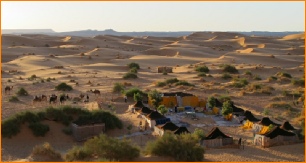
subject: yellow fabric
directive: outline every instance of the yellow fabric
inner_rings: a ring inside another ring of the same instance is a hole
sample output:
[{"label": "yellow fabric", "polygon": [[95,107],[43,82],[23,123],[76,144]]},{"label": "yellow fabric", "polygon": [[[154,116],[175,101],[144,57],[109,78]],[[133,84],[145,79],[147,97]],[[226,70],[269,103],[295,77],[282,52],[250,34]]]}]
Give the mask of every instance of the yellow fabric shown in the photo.
[{"label": "yellow fabric", "polygon": [[[167,107],[172,107],[176,106],[177,104],[177,100],[175,96],[171,96],[167,97],[163,97],[162,100],[161,104]],[[171,102],[173,105],[171,106]]]},{"label": "yellow fabric", "polygon": [[232,114],[229,114],[225,116],[224,115],[225,119],[230,121],[232,118]]},{"label": "yellow fabric", "polygon": [[212,110],[214,114],[218,114],[219,112],[219,108],[215,107],[212,109]]},{"label": "yellow fabric", "polygon": [[183,106],[187,106],[198,107],[199,103],[199,100],[197,96],[184,96],[186,97],[182,97],[182,104]]},{"label": "yellow fabric", "polygon": [[264,134],[268,132],[269,130],[269,126],[263,126],[260,132],[258,133],[263,134]]},{"label": "yellow fabric", "polygon": [[253,122],[252,122],[248,120],[247,120],[243,127],[245,129],[251,129],[253,126]]}]

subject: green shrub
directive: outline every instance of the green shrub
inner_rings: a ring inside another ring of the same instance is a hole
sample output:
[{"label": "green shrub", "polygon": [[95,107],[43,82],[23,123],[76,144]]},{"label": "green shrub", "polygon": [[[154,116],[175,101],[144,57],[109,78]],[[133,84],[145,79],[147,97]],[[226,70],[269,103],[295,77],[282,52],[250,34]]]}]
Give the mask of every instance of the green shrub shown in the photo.
[{"label": "green shrub", "polygon": [[256,80],[262,80],[260,76],[259,78],[259,75],[255,75],[253,79]]},{"label": "green shrub", "polygon": [[233,77],[228,73],[223,73],[225,74],[222,74],[221,78],[224,79],[229,79]]},{"label": "green shrub", "polygon": [[220,102],[231,101],[231,98],[227,95],[221,95],[219,98]]},{"label": "green shrub", "polygon": [[252,76],[252,75],[251,71],[245,71],[244,74],[247,75]]},{"label": "green shrub", "polygon": [[55,151],[53,147],[47,142],[46,142],[42,145],[38,145],[33,148],[32,153],[33,156],[46,156],[50,158],[48,159],[61,159],[61,154],[59,152]]},{"label": "green shrub", "polygon": [[206,137],[204,130],[199,128],[196,128],[193,133],[193,137],[194,135],[197,139],[202,140]]},{"label": "green shrub", "polygon": [[14,117],[12,117],[8,119],[3,121],[1,125],[1,131],[2,137],[5,137],[10,138],[15,135],[17,135],[20,131],[20,122]]},{"label": "green shrub", "polygon": [[119,83],[114,83],[113,90],[114,93],[119,93],[124,91],[124,87],[123,84]]},{"label": "green shrub", "polygon": [[49,77],[45,80],[48,82],[52,81],[51,80],[51,78]]},{"label": "green shrub", "polygon": [[206,77],[206,73],[204,72],[199,72],[197,76],[200,77]]},{"label": "green shrub", "polygon": [[269,115],[270,112],[269,109],[265,108],[263,111],[263,115]]},{"label": "green shrub", "polygon": [[264,108],[277,108],[288,109],[292,109],[292,106],[289,104],[285,102],[272,102],[274,103],[270,103]]},{"label": "green shrub", "polygon": [[231,106],[231,101],[225,101],[222,106],[222,115],[227,115],[232,113],[233,111],[232,104]]},{"label": "green shrub", "polygon": [[167,84],[171,84],[179,82],[180,81],[176,78],[170,78],[165,81]]},{"label": "green shrub", "polygon": [[73,148],[69,150],[65,156],[65,161],[69,162],[78,161],[89,161],[92,154],[90,153],[83,147],[74,146]]},{"label": "green shrub", "polygon": [[104,158],[112,160],[116,160],[120,161],[125,160],[131,160],[140,156],[140,149],[137,147],[131,144],[131,142],[125,139],[121,140],[114,138],[109,137],[103,134],[100,135],[86,141],[84,144],[85,151],[87,151],[91,154],[95,154],[96,156],[100,158]]},{"label": "green shrub", "polygon": [[158,106],[157,111],[161,113],[163,115],[168,112],[168,109],[163,105],[159,105],[159,108]]},{"label": "green shrub", "polygon": [[140,67],[138,63],[132,62],[133,63],[129,63],[128,66],[131,70],[133,68],[140,69]]},{"label": "green shrub", "polygon": [[232,85],[237,88],[241,88],[247,85],[248,85],[248,83],[247,79],[243,78],[240,79],[236,78],[232,81],[234,81]]},{"label": "green shrub", "polygon": [[20,96],[28,96],[29,95],[27,91],[22,87],[17,91],[17,95]]},{"label": "green shrub", "polygon": [[208,103],[209,108],[212,108],[216,106],[216,101],[215,97],[211,96],[209,96],[207,101]]},{"label": "green shrub", "polygon": [[142,91],[138,88],[130,88],[130,89],[125,91],[125,95],[128,97],[134,97],[134,94],[138,93],[144,97],[147,96],[147,93],[146,93]]},{"label": "green shrub", "polygon": [[291,82],[293,85],[304,87],[305,85],[305,79],[303,78],[299,78],[301,79],[292,79]]},{"label": "green shrub", "polygon": [[134,79],[138,78],[137,74],[129,72],[127,73],[123,76],[123,79]]},{"label": "green shrub", "polygon": [[194,86],[194,85],[186,81],[182,80],[180,81],[179,81],[175,84],[178,85],[190,86]]},{"label": "green shrub", "polygon": [[136,67],[134,67],[130,69],[129,72],[137,74],[136,73],[138,72]]},{"label": "green shrub", "polygon": [[156,85],[158,87],[162,87],[167,85],[167,83],[165,82],[157,82]]},{"label": "green shrub", "polygon": [[175,159],[177,161],[193,162],[194,161],[202,161],[204,158],[204,148],[198,143],[199,141],[200,140],[190,134],[188,134],[174,135],[174,134],[166,132],[163,136],[158,138],[157,140],[147,143],[145,150],[145,153],[148,154],[160,156],[171,157]]},{"label": "green shrub", "polygon": [[292,77],[290,74],[283,72],[279,72],[275,75],[277,76],[289,78],[293,78]]},{"label": "green shrub", "polygon": [[134,101],[138,102],[136,101],[142,101],[143,97],[139,92],[135,94],[134,95]]},{"label": "green shrub", "polygon": [[153,104],[155,107],[156,109],[162,101],[162,97],[160,91],[159,93],[156,89],[151,91],[148,93],[149,98],[151,99]]},{"label": "green shrub", "polygon": [[72,133],[72,128],[71,127],[67,127],[62,130],[66,135],[72,135],[73,131]]},{"label": "green shrub", "polygon": [[208,73],[209,71],[208,67],[206,66],[199,66],[198,68],[197,66],[195,70],[198,72],[201,72]]},{"label": "green shrub", "polygon": [[61,83],[55,87],[56,90],[61,91],[71,91],[72,90],[72,86],[68,85],[65,83]]},{"label": "green shrub", "polygon": [[221,66],[223,71],[223,72],[234,73],[238,73],[238,71],[235,67],[231,65],[226,64]]},{"label": "green shrub", "polygon": [[9,102],[18,102],[20,100],[15,96],[11,96],[9,100]]},{"label": "green shrub", "polygon": [[38,123],[31,123],[30,122],[29,127],[32,131],[35,136],[43,136],[41,137],[45,136],[45,135],[50,129],[48,125],[43,124],[36,122]]}]

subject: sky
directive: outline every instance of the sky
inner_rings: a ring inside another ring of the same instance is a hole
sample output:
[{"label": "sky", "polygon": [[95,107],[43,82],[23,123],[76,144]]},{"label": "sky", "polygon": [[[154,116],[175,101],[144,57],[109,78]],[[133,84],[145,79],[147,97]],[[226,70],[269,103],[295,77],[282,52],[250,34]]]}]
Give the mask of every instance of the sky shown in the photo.
[{"label": "sky", "polygon": [[52,29],[57,32],[84,30],[92,29],[93,30],[99,30],[112,29],[119,32],[148,31],[247,31],[305,31],[305,2],[222,2],[156,2],[74,2],[15,2],[1,1],[1,29]]}]

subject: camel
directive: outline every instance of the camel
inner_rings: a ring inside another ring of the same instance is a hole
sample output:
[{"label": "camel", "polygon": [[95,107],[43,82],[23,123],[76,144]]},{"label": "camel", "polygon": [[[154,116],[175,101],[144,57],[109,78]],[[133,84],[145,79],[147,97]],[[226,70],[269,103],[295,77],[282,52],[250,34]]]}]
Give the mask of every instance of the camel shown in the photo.
[{"label": "camel", "polygon": [[92,90],[89,91],[92,92],[96,95],[100,95],[100,91],[96,89],[94,91]]},{"label": "camel", "polygon": [[57,101],[57,96],[53,94],[52,94],[49,99],[49,103],[51,104],[51,102],[56,103]]},{"label": "camel", "polygon": [[35,96],[33,100],[32,101],[33,106],[34,104],[34,103],[38,102],[42,102],[43,101],[47,102],[47,96],[46,95],[42,95],[40,96]]},{"label": "camel", "polygon": [[5,89],[5,94],[7,94],[7,91],[9,95],[10,93],[10,92],[13,88],[13,86],[6,86]]}]

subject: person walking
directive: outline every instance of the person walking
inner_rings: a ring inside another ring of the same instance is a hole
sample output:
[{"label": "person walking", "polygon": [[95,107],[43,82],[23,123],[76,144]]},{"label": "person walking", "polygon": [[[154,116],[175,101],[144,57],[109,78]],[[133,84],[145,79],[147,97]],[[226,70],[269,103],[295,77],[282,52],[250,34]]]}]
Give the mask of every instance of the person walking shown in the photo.
[{"label": "person walking", "polygon": [[127,103],[127,96],[125,94],[124,99],[125,103]]}]

